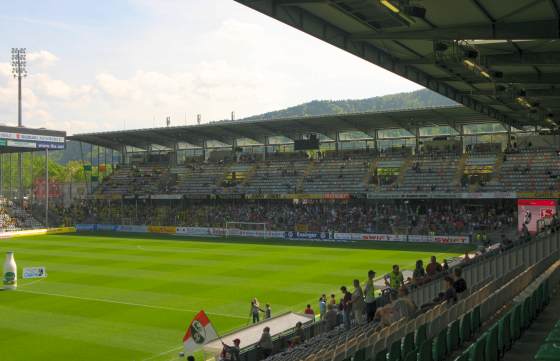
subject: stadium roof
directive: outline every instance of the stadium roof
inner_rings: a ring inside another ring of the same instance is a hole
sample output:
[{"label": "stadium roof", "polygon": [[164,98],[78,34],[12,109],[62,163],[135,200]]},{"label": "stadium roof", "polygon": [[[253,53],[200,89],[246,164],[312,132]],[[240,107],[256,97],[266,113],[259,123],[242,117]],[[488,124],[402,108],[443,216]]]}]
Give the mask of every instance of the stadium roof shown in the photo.
[{"label": "stadium roof", "polygon": [[256,10],[437,92],[479,112],[519,128],[523,125],[535,125],[553,127],[560,123],[560,0],[425,0],[421,1],[399,0],[235,0]]},{"label": "stadium roof", "polygon": [[316,133],[323,134],[335,140],[335,132],[359,131],[372,135],[376,130],[402,128],[414,134],[417,127],[449,126],[456,129],[463,125],[495,122],[495,119],[463,106],[447,106],[441,107],[360,113],[289,118],[280,119],[224,121],[198,125],[105,132],[72,135],[68,139],[119,150],[123,145],[127,145],[145,149],[150,145],[154,144],[170,147],[179,142],[185,142],[202,147],[204,141],[215,140],[231,145],[234,139],[249,138],[263,144],[266,136],[283,136],[294,139],[303,134]]}]

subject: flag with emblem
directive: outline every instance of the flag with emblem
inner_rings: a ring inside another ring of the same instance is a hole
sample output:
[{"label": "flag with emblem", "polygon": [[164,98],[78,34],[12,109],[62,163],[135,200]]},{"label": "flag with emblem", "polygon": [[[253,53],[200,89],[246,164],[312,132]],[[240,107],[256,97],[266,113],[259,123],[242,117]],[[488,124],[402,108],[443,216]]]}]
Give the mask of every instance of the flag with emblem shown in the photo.
[{"label": "flag with emblem", "polygon": [[186,353],[192,353],[199,349],[207,343],[214,340],[218,338],[217,334],[209,319],[202,309],[194,318],[187,329],[185,336],[183,338],[184,348]]}]

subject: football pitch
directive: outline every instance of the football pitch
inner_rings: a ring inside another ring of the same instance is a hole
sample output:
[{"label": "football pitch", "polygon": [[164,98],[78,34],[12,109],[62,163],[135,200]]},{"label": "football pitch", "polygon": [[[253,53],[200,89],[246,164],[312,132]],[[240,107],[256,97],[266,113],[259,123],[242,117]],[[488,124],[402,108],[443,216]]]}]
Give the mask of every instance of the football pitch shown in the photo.
[{"label": "football pitch", "polygon": [[308,302],[316,309],[318,297],[323,293],[335,293],[339,299],[341,284],[350,287],[353,279],[365,280],[367,271],[372,268],[380,275],[389,272],[392,264],[400,264],[402,269],[412,269],[417,258],[427,262],[431,254],[441,259],[464,253],[466,246],[456,246],[367,242],[336,244],[320,242],[227,239],[197,239],[172,236],[79,233],[75,234],[37,236],[0,240],[1,258],[9,250],[15,252],[19,276],[23,267],[45,266],[48,274],[46,279],[19,280],[18,291],[0,291],[0,359],[8,361],[31,360],[119,360],[154,361],[175,359],[182,347],[182,338],[186,327],[196,312],[203,308],[220,334],[245,326],[249,321],[249,305],[251,297],[257,297],[262,304],[271,303],[273,315],[290,310],[302,312]]}]

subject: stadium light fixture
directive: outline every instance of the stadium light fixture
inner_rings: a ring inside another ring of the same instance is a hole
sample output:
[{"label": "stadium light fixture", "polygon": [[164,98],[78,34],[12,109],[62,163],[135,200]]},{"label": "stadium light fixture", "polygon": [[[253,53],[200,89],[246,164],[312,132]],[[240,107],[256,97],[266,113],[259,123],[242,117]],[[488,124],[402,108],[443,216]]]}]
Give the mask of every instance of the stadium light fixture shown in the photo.
[{"label": "stadium light fixture", "polygon": [[487,72],[483,70],[482,71],[481,69],[480,74],[486,78],[490,79],[491,77],[491,75]]},{"label": "stadium light fixture", "polygon": [[[11,48],[12,60],[12,73],[14,77],[18,80],[18,127],[23,127],[22,120],[22,78],[27,77],[26,58],[26,48]],[[19,197],[20,205],[23,206],[23,160],[21,152],[18,152],[18,169]]]},{"label": "stadium light fixture", "polygon": [[466,59],[462,62],[469,67],[474,68],[476,65],[472,60]]},{"label": "stadium light fixture", "polygon": [[396,14],[398,14],[401,12],[399,8],[395,5],[394,4],[387,0],[380,0],[380,3],[390,10]]},{"label": "stadium light fixture", "polygon": [[526,98],[522,96],[518,96],[516,99],[517,103],[518,103],[522,106],[530,109],[531,107],[532,109],[532,105],[528,102]]}]

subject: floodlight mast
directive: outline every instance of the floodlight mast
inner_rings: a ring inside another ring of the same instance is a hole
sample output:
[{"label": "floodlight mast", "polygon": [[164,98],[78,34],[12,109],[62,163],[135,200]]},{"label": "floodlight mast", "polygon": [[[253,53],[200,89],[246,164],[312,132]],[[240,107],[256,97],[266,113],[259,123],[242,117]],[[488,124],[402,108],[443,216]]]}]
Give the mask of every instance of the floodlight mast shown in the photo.
[{"label": "floodlight mast", "polygon": [[[12,48],[12,71],[14,78],[17,78],[18,82],[18,127],[22,127],[22,78],[27,76],[26,61],[26,48]],[[18,194],[20,205],[23,206],[23,168],[22,155],[20,151],[18,154],[18,177],[19,187]]]}]

